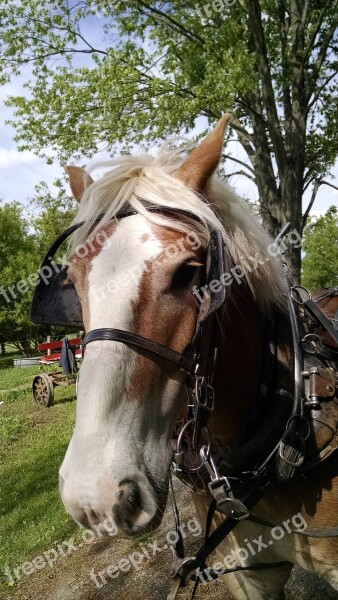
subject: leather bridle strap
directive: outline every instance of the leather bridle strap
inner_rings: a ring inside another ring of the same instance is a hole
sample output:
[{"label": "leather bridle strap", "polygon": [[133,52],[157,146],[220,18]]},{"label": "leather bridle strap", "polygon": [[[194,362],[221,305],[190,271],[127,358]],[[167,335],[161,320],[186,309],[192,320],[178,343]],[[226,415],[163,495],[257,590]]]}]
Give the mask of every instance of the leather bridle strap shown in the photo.
[{"label": "leather bridle strap", "polygon": [[[338,537],[338,525],[324,530],[303,530],[287,528],[283,527],[283,524],[279,525],[278,526],[283,528],[285,532],[295,534],[306,537],[310,537],[323,539],[335,537]],[[277,524],[265,519],[251,513],[247,520],[266,527],[272,528],[276,527]]]},{"label": "leather bridle strap", "polygon": [[338,344],[338,333],[331,321],[317,305],[313,300],[310,299],[303,302],[304,306],[308,311],[319,323],[329,334],[333,339],[336,344]]},{"label": "leather bridle strap", "polygon": [[164,359],[172,363],[190,373],[194,373],[196,366],[196,357],[188,350],[182,353],[180,353],[157,342],[148,339],[133,333],[113,328],[102,328],[89,331],[85,336],[82,343],[83,349],[88,343],[96,341],[113,341],[123,343],[133,347],[139,348]]}]

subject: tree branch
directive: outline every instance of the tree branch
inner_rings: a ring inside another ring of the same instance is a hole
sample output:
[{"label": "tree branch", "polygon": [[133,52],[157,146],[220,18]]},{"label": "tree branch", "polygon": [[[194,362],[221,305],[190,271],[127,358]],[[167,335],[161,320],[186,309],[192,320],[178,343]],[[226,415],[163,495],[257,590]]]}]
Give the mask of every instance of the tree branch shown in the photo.
[{"label": "tree branch", "polygon": [[316,26],[312,34],[309,42],[307,47],[304,52],[303,61],[303,66],[305,70],[308,64],[308,60],[310,57],[318,34],[321,30],[324,17],[327,10],[331,3],[331,0],[327,0],[320,14],[317,19]]},{"label": "tree branch", "polygon": [[327,32],[326,36],[324,38],[317,57],[312,67],[312,74],[309,79],[307,89],[305,92],[306,97],[306,101],[309,102],[311,97],[314,92],[317,81],[322,67],[327,54],[328,48],[332,39],[337,28],[338,22],[338,17],[336,19]]},{"label": "tree branch", "polygon": [[283,137],[278,116],[269,62],[262,21],[261,9],[259,0],[250,0],[248,4],[249,12],[249,17],[251,21],[251,42],[257,57],[257,65],[262,85],[262,98],[266,109],[268,129],[273,145],[279,172],[281,176],[285,171],[287,164]]},{"label": "tree branch", "polygon": [[325,180],[321,180],[321,185],[326,185],[333,188],[333,189],[338,190],[338,186],[336,186],[329,182]]},{"label": "tree branch", "polygon": [[204,40],[198,35],[193,33],[187,29],[180,23],[174,19],[169,15],[152,6],[151,6],[142,0],[137,0],[137,3],[142,6],[149,11],[150,15],[153,13],[159,16],[160,20],[168,25],[167,21],[171,24],[171,28],[182,33],[185,37],[191,41],[193,40],[197,41],[204,46]]},{"label": "tree branch", "polygon": [[279,28],[281,48],[282,77],[282,90],[286,129],[290,123],[292,114],[291,105],[291,96],[288,72],[288,34],[290,22],[290,19],[286,20],[286,7],[284,1],[280,0],[279,5],[279,12],[280,28]]},{"label": "tree branch", "polygon": [[337,72],[335,69],[334,71],[330,76],[325,79],[323,84],[317,90],[312,101],[308,103],[308,109],[307,107],[308,114],[314,105],[315,105],[319,98],[321,93],[323,90],[334,77],[337,76]]},{"label": "tree branch", "polygon": [[310,201],[306,210],[302,218],[302,227],[301,234],[302,234],[306,225],[309,215],[310,212],[312,208],[317,195],[319,189],[321,185],[327,185],[331,187],[336,190],[338,190],[338,186],[336,186],[328,181],[317,178],[314,180],[314,184]]},{"label": "tree branch", "polygon": [[243,170],[239,170],[232,173],[230,173],[226,175],[227,179],[233,176],[240,175],[244,176],[248,178],[255,183],[256,183],[256,178],[250,175],[244,171]]},{"label": "tree branch", "polygon": [[301,235],[302,235],[308,219],[310,211],[311,210],[313,205],[320,186],[320,179],[315,179],[311,197],[310,201],[307,208],[304,213],[302,218],[301,231]]},{"label": "tree branch", "polygon": [[255,174],[254,168],[250,166],[244,162],[239,159],[235,158],[232,156],[228,154],[225,154],[221,156],[225,159],[227,159],[237,163],[251,171],[252,174]]},{"label": "tree branch", "polygon": [[240,133],[247,138],[251,144],[253,139],[251,134],[245,129],[235,114],[230,111],[229,112],[231,115],[230,125],[231,125],[233,129]]},{"label": "tree branch", "polygon": [[302,33],[304,32],[308,16],[309,12],[310,4],[309,0],[303,0],[303,9],[301,17],[301,23]]}]

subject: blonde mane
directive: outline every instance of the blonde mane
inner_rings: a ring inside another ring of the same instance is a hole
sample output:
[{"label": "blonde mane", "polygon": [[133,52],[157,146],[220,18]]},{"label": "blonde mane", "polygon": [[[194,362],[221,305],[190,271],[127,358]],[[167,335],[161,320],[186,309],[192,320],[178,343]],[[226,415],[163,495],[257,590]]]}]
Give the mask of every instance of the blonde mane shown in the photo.
[{"label": "blonde mane", "polygon": [[[186,156],[182,151],[164,145],[155,157],[145,152],[137,156],[126,155],[112,160],[97,163],[89,170],[107,169],[104,175],[89,186],[84,193],[74,223],[85,222],[85,225],[74,233],[72,241],[71,252],[79,245],[84,243],[88,235],[112,219],[123,209],[130,208],[142,214],[151,221],[168,226],[168,219],[147,210],[147,206],[175,210],[188,211],[202,222],[200,228],[194,220],[191,223],[206,244],[208,240],[208,227],[212,226],[221,232],[229,266],[240,265],[245,272],[245,278],[252,291],[254,297],[263,311],[268,312],[272,305],[282,305],[285,292],[285,282],[279,260],[268,255],[268,247],[272,241],[257,221],[244,201],[227,185],[214,176],[210,180],[208,188],[208,202],[176,178],[171,175],[182,163]],[[187,225],[175,220],[171,226],[176,229],[187,230]],[[252,260],[256,256],[265,259],[254,269]]]}]

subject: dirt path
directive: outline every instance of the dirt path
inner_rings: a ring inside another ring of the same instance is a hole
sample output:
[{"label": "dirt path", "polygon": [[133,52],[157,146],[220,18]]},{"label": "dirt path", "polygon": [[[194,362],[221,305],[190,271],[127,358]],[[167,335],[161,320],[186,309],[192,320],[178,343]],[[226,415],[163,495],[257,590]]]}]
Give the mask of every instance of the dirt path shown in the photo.
[{"label": "dirt path", "polygon": [[[66,556],[59,556],[52,565],[36,571],[32,575],[23,576],[21,583],[8,588],[0,600],[91,600],[165,600],[168,592],[168,573],[171,561],[171,552],[167,545],[174,531],[174,520],[171,505],[167,509],[160,529],[142,540],[118,540],[113,538],[107,541],[98,539],[72,548],[63,541],[61,546]],[[295,569],[287,585],[285,600],[338,600],[338,594],[333,591],[323,582],[313,575]],[[194,519],[194,510],[190,500],[190,493],[179,483],[178,498],[182,523],[190,523],[190,543],[189,552],[197,548],[201,540],[201,536],[197,537],[198,529],[197,523]],[[217,581],[206,586],[200,586],[196,600],[234,600],[221,581]],[[179,593],[178,600],[190,600],[191,587]],[[106,574],[111,565],[111,576]],[[120,563],[120,570],[113,566]]]}]

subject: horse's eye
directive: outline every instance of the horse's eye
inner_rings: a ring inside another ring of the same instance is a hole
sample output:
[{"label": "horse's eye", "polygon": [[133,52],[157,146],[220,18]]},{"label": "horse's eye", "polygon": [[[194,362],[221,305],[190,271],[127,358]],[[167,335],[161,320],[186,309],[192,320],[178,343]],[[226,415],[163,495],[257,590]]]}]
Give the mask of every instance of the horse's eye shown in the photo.
[{"label": "horse's eye", "polygon": [[196,270],[196,266],[185,263],[182,263],[176,270],[172,278],[171,287],[175,289],[183,287],[189,284],[193,278],[195,274]]}]

